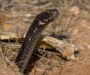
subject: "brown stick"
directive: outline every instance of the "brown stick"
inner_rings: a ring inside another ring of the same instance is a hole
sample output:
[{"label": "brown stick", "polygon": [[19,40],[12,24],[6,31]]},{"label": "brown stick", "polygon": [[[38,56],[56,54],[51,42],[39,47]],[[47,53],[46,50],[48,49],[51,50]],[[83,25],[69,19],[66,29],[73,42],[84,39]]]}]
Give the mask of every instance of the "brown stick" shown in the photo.
[{"label": "brown stick", "polygon": [[69,60],[73,59],[74,61],[75,58],[74,53],[77,49],[75,45],[71,43],[69,43],[66,41],[57,39],[53,37],[47,36],[43,38],[43,41],[48,44],[56,48],[57,51],[61,53],[59,54],[62,54],[62,56],[67,58]]}]

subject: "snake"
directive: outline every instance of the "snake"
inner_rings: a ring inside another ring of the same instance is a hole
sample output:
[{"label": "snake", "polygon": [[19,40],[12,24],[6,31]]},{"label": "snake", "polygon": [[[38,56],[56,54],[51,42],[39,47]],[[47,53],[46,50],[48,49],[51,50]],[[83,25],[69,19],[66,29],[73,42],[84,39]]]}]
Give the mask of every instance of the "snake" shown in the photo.
[{"label": "snake", "polygon": [[43,31],[48,25],[50,23],[57,19],[59,15],[59,13],[58,9],[54,8],[52,9],[46,9],[46,10],[41,12],[36,16],[29,29],[25,37],[20,49],[17,56],[15,61],[19,68],[21,72],[25,72],[24,71],[29,61],[29,59],[30,59],[35,47],[37,42],[40,37],[40,36]]}]

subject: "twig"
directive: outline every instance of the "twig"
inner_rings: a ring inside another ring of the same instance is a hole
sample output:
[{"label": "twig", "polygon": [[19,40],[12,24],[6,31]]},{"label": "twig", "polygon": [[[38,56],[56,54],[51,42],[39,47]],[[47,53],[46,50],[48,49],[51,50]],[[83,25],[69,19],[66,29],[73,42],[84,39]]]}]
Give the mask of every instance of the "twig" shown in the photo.
[{"label": "twig", "polygon": [[63,57],[65,57],[70,60],[71,59],[75,59],[74,52],[77,51],[77,47],[73,44],[72,43],[68,43],[68,42],[64,40],[60,40],[53,37],[47,36],[45,37],[44,37],[43,41],[48,44],[56,48],[57,51],[61,53],[59,54],[62,54]]}]

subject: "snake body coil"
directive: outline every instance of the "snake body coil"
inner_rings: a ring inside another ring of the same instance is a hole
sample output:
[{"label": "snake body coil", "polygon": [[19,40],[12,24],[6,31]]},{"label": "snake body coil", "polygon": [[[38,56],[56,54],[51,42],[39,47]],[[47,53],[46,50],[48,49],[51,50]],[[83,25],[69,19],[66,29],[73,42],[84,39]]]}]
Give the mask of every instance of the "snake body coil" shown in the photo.
[{"label": "snake body coil", "polygon": [[28,31],[26,36],[23,42],[20,50],[16,59],[16,62],[18,66],[19,67],[21,72],[23,72],[24,71],[29,60],[31,56],[35,46],[42,32],[46,27],[48,24],[49,23],[55,20],[59,15],[59,13],[57,9],[49,9],[45,11],[40,13],[40,14],[37,15],[30,28]]}]

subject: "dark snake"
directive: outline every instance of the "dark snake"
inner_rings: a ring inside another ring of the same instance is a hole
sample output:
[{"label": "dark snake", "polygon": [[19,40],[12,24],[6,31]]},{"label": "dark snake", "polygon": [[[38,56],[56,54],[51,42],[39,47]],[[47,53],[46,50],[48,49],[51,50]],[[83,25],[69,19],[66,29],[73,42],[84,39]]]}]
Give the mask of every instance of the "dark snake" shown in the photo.
[{"label": "dark snake", "polygon": [[48,9],[44,11],[39,14],[35,17],[35,19],[29,29],[23,42],[20,50],[16,58],[16,61],[15,61],[18,66],[19,67],[21,72],[25,72],[24,71],[29,60],[34,50],[34,48],[42,32],[46,27],[49,23],[53,22],[59,15],[59,13],[57,9]]}]

